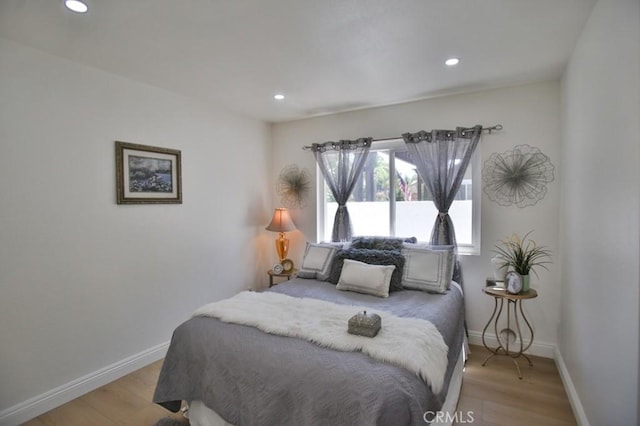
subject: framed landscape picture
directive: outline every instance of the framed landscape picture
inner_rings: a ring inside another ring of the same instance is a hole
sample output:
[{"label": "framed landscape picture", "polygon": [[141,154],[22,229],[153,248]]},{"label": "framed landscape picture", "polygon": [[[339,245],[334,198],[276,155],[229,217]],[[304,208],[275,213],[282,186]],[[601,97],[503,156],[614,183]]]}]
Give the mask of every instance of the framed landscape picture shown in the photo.
[{"label": "framed landscape picture", "polygon": [[182,204],[181,177],[181,151],[177,150],[129,143],[116,141],[116,180],[117,204]]}]

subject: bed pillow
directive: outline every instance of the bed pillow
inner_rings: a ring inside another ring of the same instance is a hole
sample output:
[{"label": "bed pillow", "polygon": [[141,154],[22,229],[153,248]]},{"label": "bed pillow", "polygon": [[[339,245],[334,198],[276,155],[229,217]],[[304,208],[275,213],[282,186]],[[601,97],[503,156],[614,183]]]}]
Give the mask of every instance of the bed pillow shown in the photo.
[{"label": "bed pillow", "polygon": [[339,251],[339,246],[324,244],[312,244],[307,242],[302,263],[296,275],[301,278],[314,279],[325,281],[329,278],[335,255]]},{"label": "bed pillow", "polygon": [[390,286],[390,291],[398,291],[403,289],[402,282],[402,273],[405,263],[405,259],[399,251],[381,250],[359,249],[350,248],[345,250],[339,250],[334,257],[333,263],[328,281],[334,284],[338,282],[345,259],[354,260],[369,264],[378,265],[394,265],[395,269],[392,274]]},{"label": "bed pillow", "polygon": [[440,250],[425,248],[403,248],[402,253],[405,258],[405,265],[402,276],[402,284],[404,288],[439,293],[445,293],[449,287],[453,275],[454,255],[453,250]]},{"label": "bed pillow", "polygon": [[454,245],[435,245],[423,243],[411,243],[405,242],[403,244],[403,248],[416,249],[426,249],[440,251],[453,251],[455,247]]},{"label": "bed pillow", "polygon": [[[455,251],[455,245],[435,245],[424,243],[404,243],[402,248],[425,249],[439,251],[451,251],[453,254],[453,271],[455,271],[455,264],[456,258]],[[447,290],[451,287],[450,282],[447,286]]]},{"label": "bed pillow", "polygon": [[396,269],[394,265],[373,265],[345,258],[336,289],[346,291],[350,291],[372,295],[380,297],[388,297],[389,293],[389,287],[393,271]]},{"label": "bed pillow", "polygon": [[350,248],[351,242],[338,242],[324,241],[319,243],[320,245],[324,245],[328,246],[335,247],[338,249],[345,249]]},{"label": "bed pillow", "polygon": [[354,237],[351,242],[351,248],[358,249],[388,250],[400,251],[403,247],[403,243],[416,243],[417,241],[416,237],[406,238],[385,237],[369,236],[362,236],[360,237]]}]

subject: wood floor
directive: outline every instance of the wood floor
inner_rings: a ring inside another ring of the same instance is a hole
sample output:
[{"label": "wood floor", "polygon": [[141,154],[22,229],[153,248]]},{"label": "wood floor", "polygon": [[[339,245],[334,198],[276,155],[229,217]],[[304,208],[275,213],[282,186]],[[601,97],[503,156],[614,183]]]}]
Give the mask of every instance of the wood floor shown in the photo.
[{"label": "wood floor", "polygon": [[533,363],[533,368],[523,359],[518,361],[523,377],[519,380],[512,360],[504,356],[493,356],[483,368],[481,364],[490,353],[483,347],[471,345],[471,353],[465,367],[462,389],[457,409],[459,413],[473,412],[474,422],[469,424],[487,426],[501,425],[536,426],[576,425],[576,421],[557,369],[553,359],[530,356]]},{"label": "wood floor", "polygon": [[[484,368],[481,364],[488,354],[483,347],[471,346],[472,351],[466,365],[462,390],[458,406],[458,425],[490,426],[499,425],[537,426],[542,425],[576,425],[575,420],[554,361],[549,359],[532,357],[534,367],[529,367],[526,362],[520,362],[523,379],[518,379],[515,368],[511,360],[504,357],[493,357]],[[25,424],[29,426],[62,425],[68,426],[79,425],[128,425],[137,426],[154,425],[158,420],[168,417],[188,423],[180,414],[173,414],[152,403],[151,399],[161,365],[159,361],[42,415]]]},{"label": "wood floor", "polygon": [[156,383],[162,364],[162,359],[144,368],[134,372],[42,415],[24,424],[31,426],[64,426],[89,425],[93,426],[114,425],[139,426],[153,425],[162,418],[169,417],[179,420],[183,420],[185,425],[189,424],[180,413],[174,414],[151,402]]}]

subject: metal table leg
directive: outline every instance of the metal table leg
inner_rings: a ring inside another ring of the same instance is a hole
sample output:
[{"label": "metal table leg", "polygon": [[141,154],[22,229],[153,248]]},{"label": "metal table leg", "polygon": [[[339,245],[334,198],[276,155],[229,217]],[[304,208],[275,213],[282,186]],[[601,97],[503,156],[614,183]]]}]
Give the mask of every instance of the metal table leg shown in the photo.
[{"label": "metal table leg", "polygon": [[[498,333],[498,323],[502,313],[504,298],[500,297],[494,297],[494,310],[489,320],[483,330],[482,336],[483,346],[492,353],[483,361],[482,366],[485,366],[488,360],[497,355],[505,355],[510,357],[514,363],[518,374],[519,379],[523,379],[517,359],[522,356],[528,361],[529,366],[533,366],[532,360],[523,352],[529,349],[532,344],[534,336],[533,330],[522,308],[521,300],[517,299],[507,299],[507,328]],[[492,348],[487,345],[485,337],[486,331],[493,320],[494,324],[494,329],[498,345],[496,348]],[[528,343],[525,347],[519,318],[521,316],[529,330],[530,338]],[[519,342],[519,349],[516,353],[510,348],[509,335],[512,332],[516,337],[516,342]],[[511,305],[513,302],[513,315],[516,327],[516,333],[511,328]],[[502,333],[506,331],[506,336],[503,343]],[[498,298],[500,301],[498,309]]]}]

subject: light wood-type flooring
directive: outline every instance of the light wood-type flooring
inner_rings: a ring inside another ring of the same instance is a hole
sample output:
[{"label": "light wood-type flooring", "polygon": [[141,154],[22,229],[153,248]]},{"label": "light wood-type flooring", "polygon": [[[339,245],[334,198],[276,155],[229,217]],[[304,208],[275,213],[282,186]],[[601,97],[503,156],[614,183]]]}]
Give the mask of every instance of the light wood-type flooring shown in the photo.
[{"label": "light wood-type flooring", "polygon": [[[457,410],[458,425],[490,426],[497,425],[539,426],[576,425],[573,414],[554,361],[546,358],[532,357],[534,367],[529,367],[525,360],[519,361],[523,376],[522,380],[518,379],[515,368],[511,360],[504,357],[493,357],[484,368],[480,365],[489,354],[483,347],[471,346],[471,353],[466,365],[462,390]],[[70,426],[77,425],[126,425],[139,426],[154,425],[158,420],[168,417],[188,423],[180,414],[174,414],[150,402],[162,362],[158,361],[42,415],[25,424],[29,426],[60,425]]]},{"label": "light wood-type flooring", "polygon": [[471,353],[466,363],[461,393],[457,409],[459,414],[473,412],[474,422],[461,423],[469,417],[462,416],[458,425],[470,424],[477,426],[507,425],[512,426],[537,426],[576,425],[575,418],[555,363],[552,359],[530,356],[534,367],[530,367],[524,357],[518,360],[523,377],[519,379],[512,360],[504,356],[495,356],[488,361],[484,368],[481,364],[490,354],[483,346],[471,346]]}]

